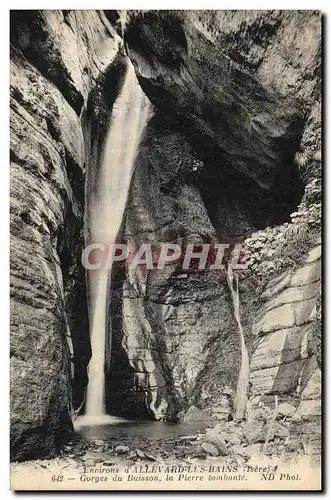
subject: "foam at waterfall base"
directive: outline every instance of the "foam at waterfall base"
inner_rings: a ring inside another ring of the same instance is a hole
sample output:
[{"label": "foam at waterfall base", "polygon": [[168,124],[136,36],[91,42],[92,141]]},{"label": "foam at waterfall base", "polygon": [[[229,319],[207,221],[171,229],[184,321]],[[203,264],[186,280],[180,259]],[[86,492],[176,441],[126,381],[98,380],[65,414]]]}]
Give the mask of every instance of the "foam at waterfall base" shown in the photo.
[{"label": "foam at waterfall base", "polygon": [[120,417],[116,417],[109,415],[105,414],[103,415],[84,415],[77,417],[73,424],[75,431],[79,431],[81,428],[86,427],[100,426],[111,425],[115,425],[129,422],[128,420]]}]

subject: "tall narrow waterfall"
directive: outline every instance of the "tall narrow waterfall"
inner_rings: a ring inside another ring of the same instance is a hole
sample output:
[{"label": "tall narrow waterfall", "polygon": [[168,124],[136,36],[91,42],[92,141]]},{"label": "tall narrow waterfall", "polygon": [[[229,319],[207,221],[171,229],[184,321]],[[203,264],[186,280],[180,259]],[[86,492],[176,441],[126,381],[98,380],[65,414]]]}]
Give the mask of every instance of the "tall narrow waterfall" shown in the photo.
[{"label": "tall narrow waterfall", "polygon": [[238,275],[234,276],[230,267],[226,272],[227,281],[232,299],[234,314],[238,328],[239,336],[241,357],[240,368],[237,384],[236,393],[234,403],[234,408],[235,412],[234,416],[236,420],[242,420],[245,416],[247,404],[249,377],[249,358],[246,346],[241,320],[240,311],[239,288],[239,280]]},{"label": "tall narrow waterfall", "polygon": [[[100,165],[93,175],[96,177],[92,180],[93,192],[88,193],[90,236],[92,243],[103,243],[108,248],[115,241],[122,222],[134,164],[140,140],[149,116],[150,106],[137,81],[132,64],[128,63],[123,86],[114,104],[109,128]],[[109,270],[102,269],[98,271],[89,271],[88,277],[89,299],[89,315],[92,350],[92,356],[88,369],[89,380],[87,390],[85,415],[92,418],[101,417],[105,414],[105,378],[104,374],[105,352],[108,300],[108,286]]]}]

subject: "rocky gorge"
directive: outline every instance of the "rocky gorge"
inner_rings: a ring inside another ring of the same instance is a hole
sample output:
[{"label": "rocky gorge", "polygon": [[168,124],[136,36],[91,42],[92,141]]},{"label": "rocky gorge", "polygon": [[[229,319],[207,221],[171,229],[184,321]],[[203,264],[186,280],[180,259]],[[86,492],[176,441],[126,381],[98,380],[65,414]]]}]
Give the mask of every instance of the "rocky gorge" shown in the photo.
[{"label": "rocky gorge", "polygon": [[[98,172],[117,96],[122,88],[127,64],[132,64],[140,86],[152,108],[137,153],[118,239],[133,245],[140,243],[243,243],[248,264],[238,277],[241,319],[249,360],[249,378],[245,420],[233,421],[233,406],[241,359],[239,339],[229,287],[224,273],[199,269],[183,273],[177,263],[143,273],[114,268],[109,281],[105,355],[106,410],[110,414],[131,419],[190,423],[204,421],[208,430],[180,441],[178,458],[220,456],[240,463],[259,453],[280,456],[287,453],[319,455],[321,443],[321,160],[321,13],[309,11],[11,11],[11,451],[13,460],[45,459],[74,452],[88,460],[95,446],[100,454],[131,455],[130,460],[154,460],[140,442],[123,452],[115,448],[128,443],[80,443],[68,444],[76,416],[84,410],[91,349],[88,310],[89,291],[80,255],[91,238],[88,192],[94,172]],[[166,439],[159,445],[164,458],[170,454]]]}]

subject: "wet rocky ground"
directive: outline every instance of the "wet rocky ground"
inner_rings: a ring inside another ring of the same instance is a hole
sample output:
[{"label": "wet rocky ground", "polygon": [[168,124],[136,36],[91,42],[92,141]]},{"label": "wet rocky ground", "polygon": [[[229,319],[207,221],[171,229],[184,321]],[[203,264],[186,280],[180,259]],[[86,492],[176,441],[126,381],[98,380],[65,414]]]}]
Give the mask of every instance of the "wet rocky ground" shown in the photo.
[{"label": "wet rocky ground", "polygon": [[292,416],[293,408],[288,404],[280,405],[276,416],[268,407],[261,404],[256,410],[249,421],[237,422],[231,421],[212,424],[205,428],[189,435],[165,435],[158,437],[140,436],[110,436],[106,439],[88,439],[78,434],[74,434],[68,442],[63,445],[58,456],[49,460],[38,460],[22,463],[12,463],[13,471],[24,467],[28,470],[43,468],[59,472],[74,468],[78,470],[84,467],[127,465],[127,466],[146,463],[175,463],[190,464],[210,460],[227,464],[243,466],[261,460],[269,459],[272,464],[290,462],[308,454],[313,464],[319,464],[320,458],[320,441],[317,435],[311,434],[314,441],[305,439],[302,433],[295,433],[295,428]]}]

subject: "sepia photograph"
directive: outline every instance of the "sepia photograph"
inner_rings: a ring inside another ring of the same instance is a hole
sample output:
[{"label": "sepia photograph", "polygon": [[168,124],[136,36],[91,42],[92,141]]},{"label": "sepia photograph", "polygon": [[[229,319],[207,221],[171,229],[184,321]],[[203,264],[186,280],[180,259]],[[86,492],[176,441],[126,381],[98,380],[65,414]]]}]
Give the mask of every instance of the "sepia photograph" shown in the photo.
[{"label": "sepia photograph", "polygon": [[322,228],[322,12],[313,10],[10,10],[10,488],[17,491],[322,491],[322,378],[323,372],[321,270]]}]

